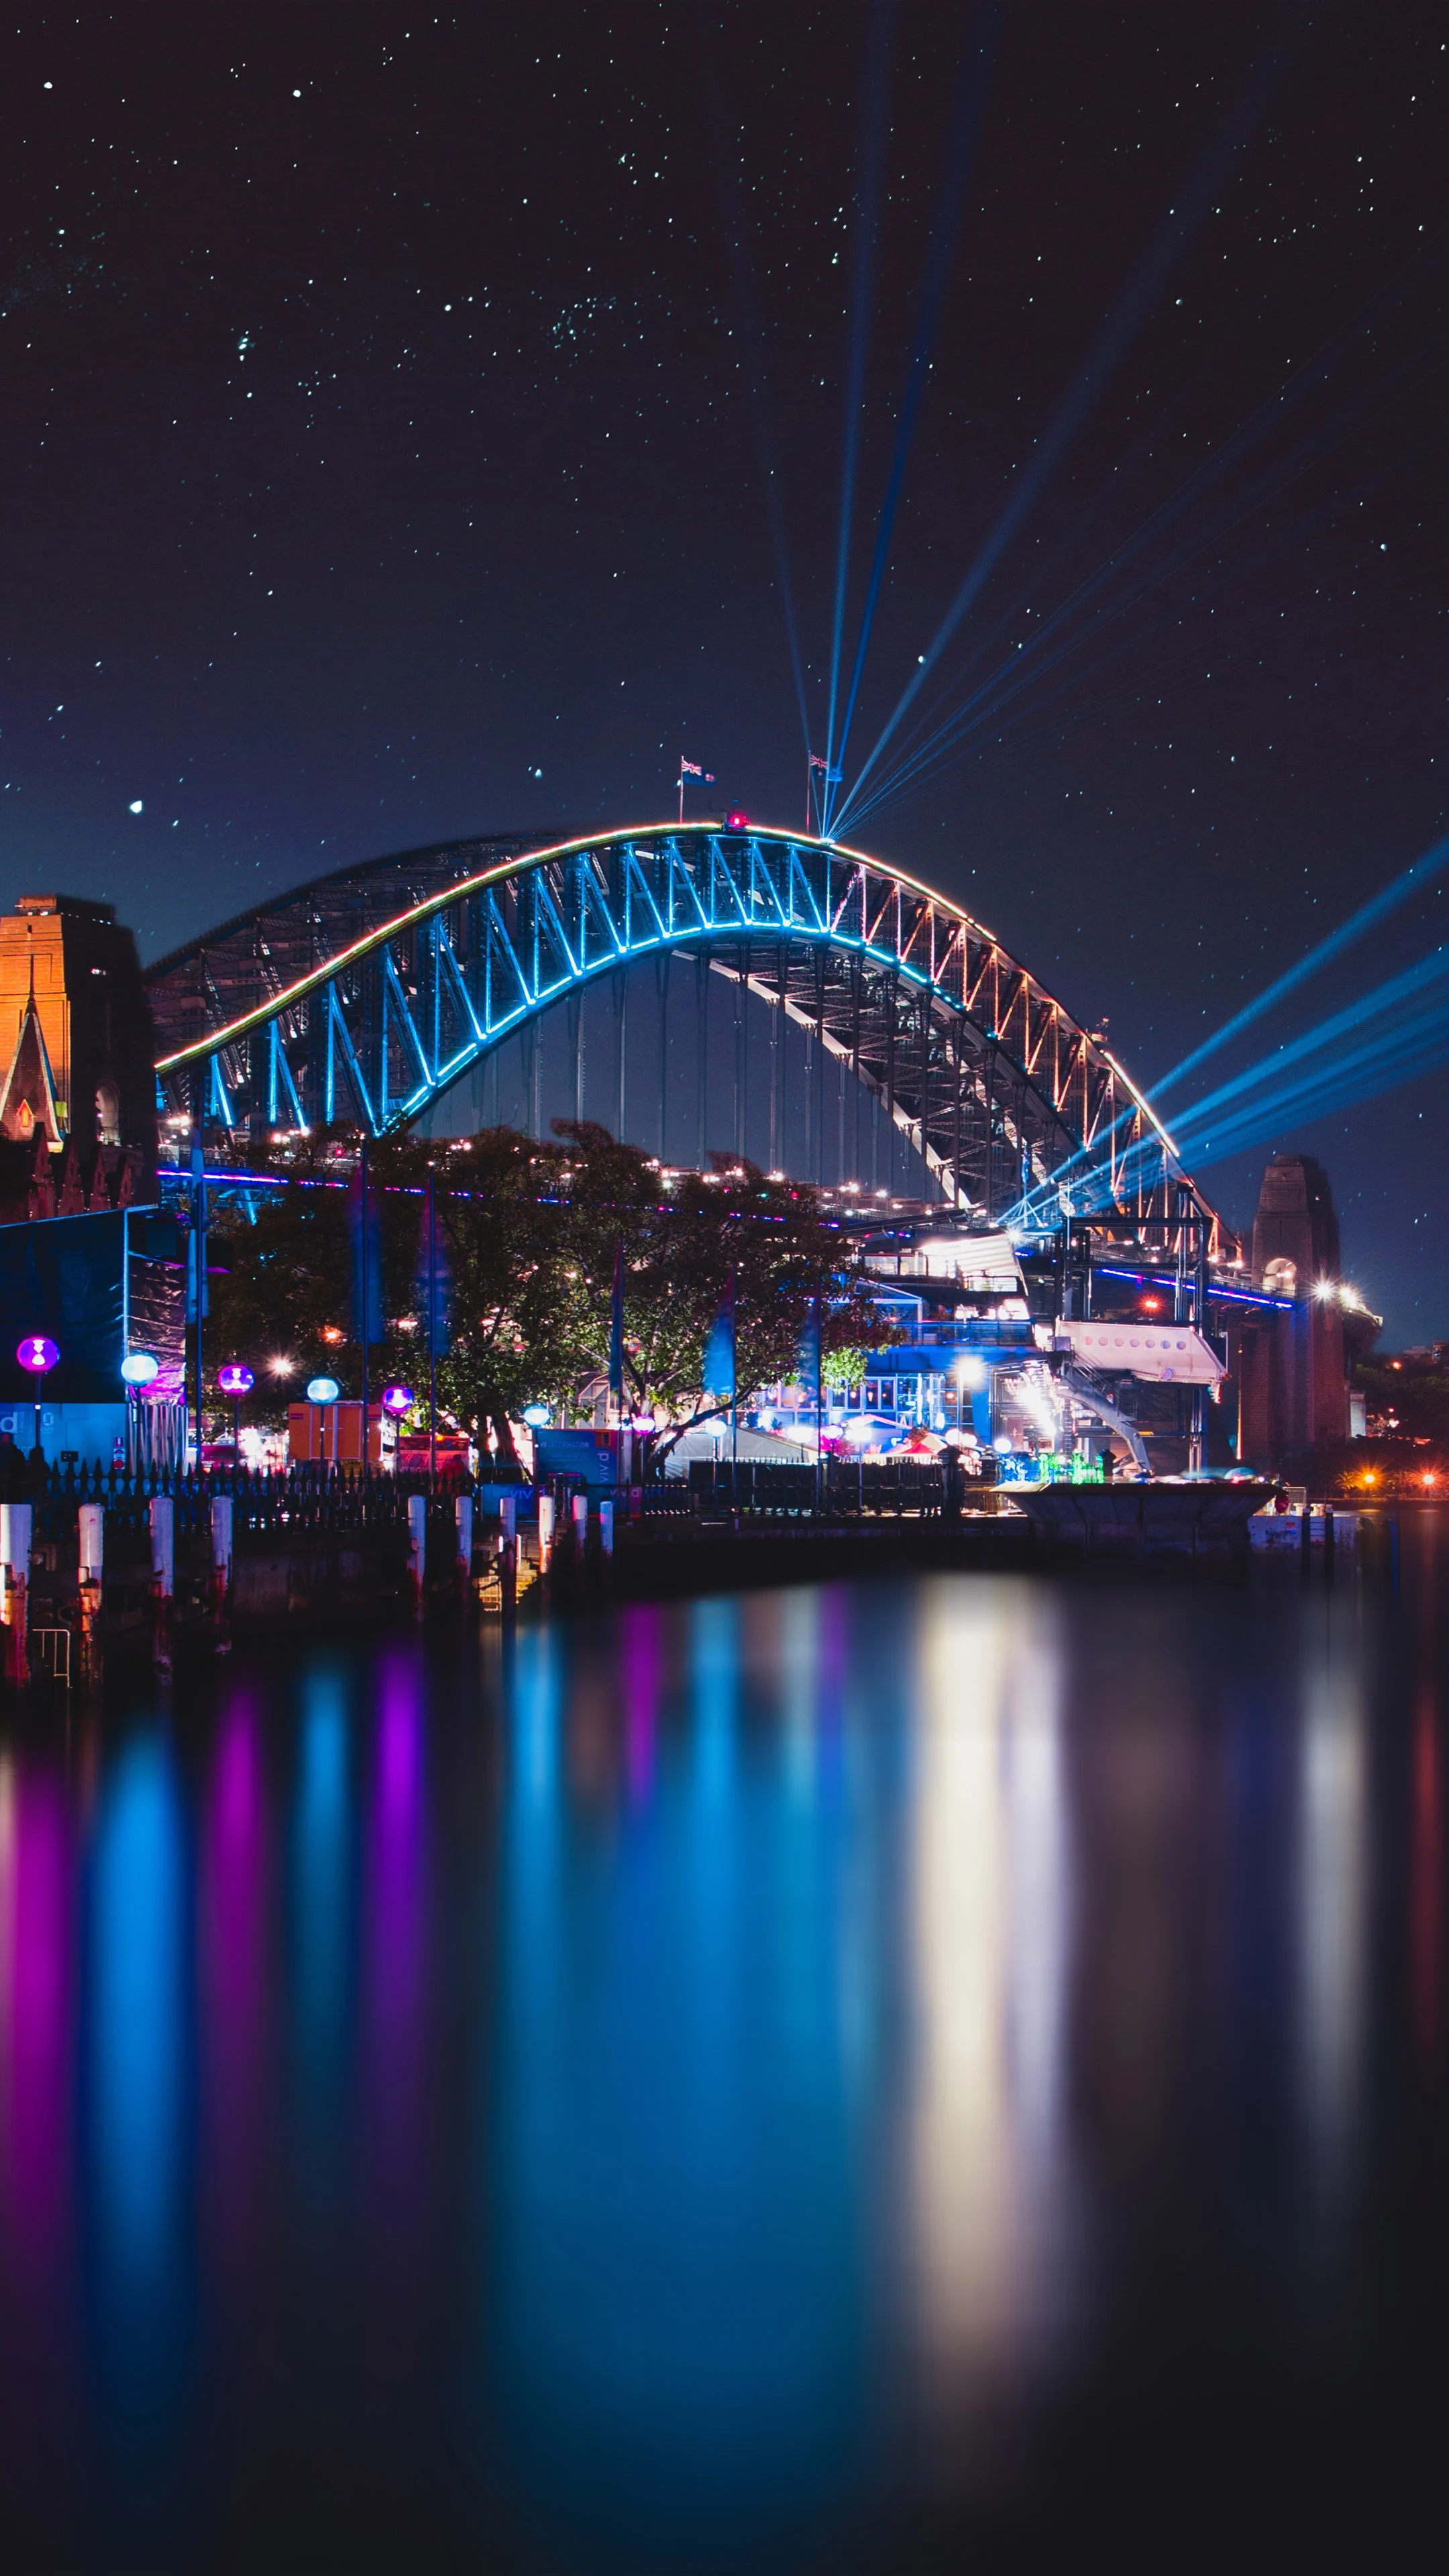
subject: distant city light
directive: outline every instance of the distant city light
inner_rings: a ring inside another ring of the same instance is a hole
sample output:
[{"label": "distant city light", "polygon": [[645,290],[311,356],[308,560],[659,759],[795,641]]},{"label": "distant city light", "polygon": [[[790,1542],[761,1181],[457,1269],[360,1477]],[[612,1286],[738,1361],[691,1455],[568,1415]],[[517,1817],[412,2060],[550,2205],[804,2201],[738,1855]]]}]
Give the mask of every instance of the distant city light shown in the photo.
[{"label": "distant city light", "polygon": [[143,810],[143,800],[135,799],[130,802],[128,809],[132,815],[140,815]]},{"label": "distant city light", "polygon": [[284,1378],[295,1374],[297,1364],[295,1360],[285,1355],[273,1355],[266,1363],[269,1373],[278,1378]]}]

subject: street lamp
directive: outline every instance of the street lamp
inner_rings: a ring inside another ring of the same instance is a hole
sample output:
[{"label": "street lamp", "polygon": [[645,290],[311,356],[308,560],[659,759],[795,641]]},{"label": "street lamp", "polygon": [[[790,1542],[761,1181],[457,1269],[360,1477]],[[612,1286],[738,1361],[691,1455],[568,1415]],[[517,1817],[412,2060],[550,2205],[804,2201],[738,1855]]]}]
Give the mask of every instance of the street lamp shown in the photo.
[{"label": "street lamp", "polygon": [[239,1467],[239,1407],[241,1398],[252,1390],[255,1380],[253,1371],[243,1363],[231,1362],[223,1365],[218,1374],[218,1385],[223,1394],[231,1396],[233,1416],[233,1468]]},{"label": "street lamp", "polygon": [[[327,1375],[318,1375],[309,1380],[305,1391],[309,1403],[322,1408],[336,1405],[340,1395],[340,1387],[335,1379]],[[336,1417],[334,1413],[334,1447],[333,1464],[337,1463]],[[322,1454],[325,1460],[325,1427],[324,1423]]]},{"label": "street lamp", "polygon": [[160,1374],[160,1362],[155,1354],[144,1350],[128,1352],[122,1362],[120,1373],[126,1389],[126,1416],[127,1424],[126,1451],[128,1472],[133,1472],[139,1463],[140,1449],[140,1417],[138,1408],[144,1392]]},{"label": "street lamp", "polygon": [[397,1444],[403,1418],[413,1410],[416,1399],[411,1387],[401,1382],[392,1382],[384,1387],[381,1397],[383,1412],[395,1425],[395,1437],[393,1464],[395,1473],[398,1465]]},{"label": "street lamp", "polygon": [[[47,1336],[38,1334],[25,1337],[16,1348],[17,1362],[38,1382],[60,1361],[59,1346]],[[41,1449],[39,1387],[37,1382],[34,1412],[35,1448]]]}]

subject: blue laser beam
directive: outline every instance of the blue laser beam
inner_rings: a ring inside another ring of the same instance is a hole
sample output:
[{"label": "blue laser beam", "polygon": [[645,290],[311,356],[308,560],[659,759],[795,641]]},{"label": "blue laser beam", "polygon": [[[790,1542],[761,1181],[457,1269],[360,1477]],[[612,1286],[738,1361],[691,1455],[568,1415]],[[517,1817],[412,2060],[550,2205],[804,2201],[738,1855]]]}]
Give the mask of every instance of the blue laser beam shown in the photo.
[{"label": "blue laser beam", "polygon": [[[1097,610],[1089,625],[1045,648],[1053,633],[1138,550],[1134,542],[1105,564],[960,706],[877,784],[875,792],[853,811],[854,826],[916,786],[924,775],[948,765],[977,737],[1000,730],[1001,712],[1065,661],[1089,649],[1099,651],[1103,631],[1154,590],[1215,546],[1341,443],[1369,412],[1382,407],[1407,384],[1426,353],[1419,351],[1387,379],[1369,389],[1262,472],[1246,488],[1144,571],[1116,598]],[[1438,429],[1370,477],[1291,528],[1270,552],[1300,539],[1307,529],[1335,516],[1403,466],[1443,441]]]},{"label": "blue laser beam", "polygon": [[809,755],[810,728],[789,547],[768,393],[768,372],[752,267],[745,249],[740,214],[737,169],[738,155],[729,138],[723,74],[714,49],[705,12],[697,16],[697,34],[706,57],[703,84],[738,317],[747,363],[757,458],[780,589],[781,603],[803,741]]},{"label": "blue laser beam", "polygon": [[[1118,603],[1109,606],[1086,636],[1074,638],[1054,652],[1034,675],[1035,685],[1027,704],[1004,716],[1000,710],[1010,702],[1005,694],[980,724],[971,728],[937,764],[942,770],[967,757],[973,744],[986,735],[996,745],[1020,726],[1040,716],[1080,686],[1080,675],[1072,670],[1051,689],[1040,688],[1053,667],[1090,644],[1093,654],[1092,677],[1133,649],[1140,652],[1162,628],[1180,622],[1180,605],[1171,601],[1146,623],[1105,642],[1104,629],[1117,619]],[[1311,535],[1444,444],[1446,429],[1437,426],[1424,437],[1414,441],[1367,475],[1293,521],[1248,554],[1235,552],[1228,572],[1193,597],[1197,606],[1213,587],[1220,591],[1308,540]],[[908,776],[897,792],[889,776],[851,817],[855,829],[915,783]]]},{"label": "blue laser beam", "polygon": [[872,0],[868,10],[861,124],[859,206],[853,284],[851,333],[847,376],[828,708],[825,800],[827,831],[831,772],[836,766],[835,729],[859,451],[886,132],[893,11],[892,0]]},{"label": "blue laser beam", "polygon": [[[1208,1134],[1248,1122],[1255,1132],[1270,1133],[1287,1111],[1320,1094],[1347,1068],[1391,1057],[1401,1048],[1411,1051],[1449,1025],[1449,946],[1443,945],[1275,1050],[1179,1113],[1173,1120],[1173,1151],[1178,1166],[1200,1161]],[[1067,1193],[1082,1195],[1085,1204],[1107,1204],[1114,1183],[1104,1177],[1101,1157],[1131,1110],[1088,1148],[1079,1148],[1014,1205],[1012,1221],[1028,1222]],[[1161,1158],[1163,1138],[1156,1134],[1129,1148],[1116,1165],[1116,1187],[1129,1184]],[[1341,1039],[1376,1022],[1388,1024],[1350,1056],[1337,1053]],[[1095,1167],[1075,1184],[1069,1175],[1085,1161]],[[1292,1080],[1285,1079],[1295,1065],[1310,1067]],[[1331,1055],[1330,1064],[1310,1062]]]},{"label": "blue laser beam", "polygon": [[1303,437],[1213,515],[1152,565],[1083,632],[1070,636],[1042,661],[1044,648],[1104,587],[1178,521],[1316,390],[1417,284],[1434,274],[1449,254],[1449,232],[1444,232],[1413,257],[1395,278],[1369,298],[1348,324],[1330,337],[1291,381],[1263,403],[1076,586],[1070,595],[922,740],[919,736],[865,804],[854,807],[855,823],[901,793],[949,755],[965,734],[987,729],[994,709],[1010,700],[1063,657],[1096,641],[1102,615],[1112,620],[1315,465],[1373,412],[1409,386],[1427,355],[1443,343],[1440,331]]},{"label": "blue laser beam", "polygon": [[[1258,59],[1233,113],[1221,122],[1191,170],[1180,198],[1147,251],[1139,259],[1107,320],[1093,339],[1081,369],[1042,438],[1034,460],[958,588],[926,652],[879,735],[840,810],[841,827],[923,685],[1104,390],[1108,380],[1145,321],[1172,270],[1198,228],[1226,172],[1262,116],[1286,66],[1288,46],[1284,41]],[[1308,12],[1296,12],[1298,31],[1306,26]]]},{"label": "blue laser beam", "polygon": [[[1373,996],[1376,1016],[1390,1021],[1354,1048],[1334,1053],[1330,1062],[1309,1065],[1290,1081],[1273,1059],[1267,1060],[1256,1098],[1238,1096],[1236,1108],[1229,1105],[1238,1086],[1225,1086],[1215,1106],[1204,1100],[1174,1125],[1178,1160],[1190,1159],[1195,1167],[1222,1159],[1270,1135],[1377,1092],[1449,1059],[1449,999],[1441,988],[1449,974],[1449,958],[1439,953]],[[1158,1163],[1162,1145],[1158,1138],[1131,1148],[1118,1165],[1115,1185],[1119,1191]],[[1320,1057],[1345,1031],[1351,1015],[1341,1014],[1285,1051],[1301,1061],[1306,1050]],[[1080,1194],[1089,1206],[1109,1204],[1114,1184],[1104,1172],[1096,1171]],[[1405,1011],[1393,993],[1407,997],[1416,986],[1423,996],[1416,1009]]]},{"label": "blue laser beam", "polygon": [[968,181],[979,141],[1000,33],[1003,0],[986,0],[978,13],[976,33],[964,42],[958,73],[949,142],[925,266],[913,342],[885,493],[881,506],[835,766],[843,767],[893,536],[895,521],[953,264]]},{"label": "blue laser beam", "polygon": [[1431,845],[1410,867],[1309,952],[1151,1087],[1154,1102],[1291,992],[1295,990],[1403,904],[1420,887],[1437,877],[1449,861],[1449,834]]}]

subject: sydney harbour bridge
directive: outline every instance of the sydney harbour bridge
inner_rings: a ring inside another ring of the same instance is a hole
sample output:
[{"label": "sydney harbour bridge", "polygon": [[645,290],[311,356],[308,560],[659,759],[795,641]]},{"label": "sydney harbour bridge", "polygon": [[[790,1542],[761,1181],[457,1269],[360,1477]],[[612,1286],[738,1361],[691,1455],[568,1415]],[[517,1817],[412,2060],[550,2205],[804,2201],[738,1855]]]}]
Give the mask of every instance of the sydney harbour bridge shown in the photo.
[{"label": "sydney harbour bridge", "polygon": [[[567,1031],[576,1115],[584,1110],[583,1004],[596,987],[612,997],[618,1048],[604,1122],[624,1130],[624,1020],[631,986],[694,975],[696,1097],[681,1103],[661,1033],[653,1102],[631,1100],[634,1126],[664,1136],[666,1093],[676,1136],[692,1125],[691,1158],[703,1166],[713,1134],[706,1097],[711,996],[734,1052],[734,1149],[744,1151],[746,1084],[761,1126],[768,1100],[770,1166],[783,1164],[787,1079],[805,1094],[793,1110],[821,1164],[827,1063],[842,1101],[852,1085],[919,1158],[924,1192],[977,1221],[995,1222],[1029,1196],[1094,1207],[1096,1221],[1158,1236],[1186,1222],[1213,1253],[1218,1222],[1120,1063],[995,937],[952,901],[888,862],[836,842],[732,819],[616,829],[536,848],[519,835],[458,841],[346,868],[263,903],[156,962],[146,978],[157,1038],[159,1089],[175,1120],[244,1138],[343,1120],[380,1134],[432,1118],[451,1089],[517,1038],[527,1063],[546,1018]],[[591,1067],[590,1115],[600,1115],[597,1072]]]}]

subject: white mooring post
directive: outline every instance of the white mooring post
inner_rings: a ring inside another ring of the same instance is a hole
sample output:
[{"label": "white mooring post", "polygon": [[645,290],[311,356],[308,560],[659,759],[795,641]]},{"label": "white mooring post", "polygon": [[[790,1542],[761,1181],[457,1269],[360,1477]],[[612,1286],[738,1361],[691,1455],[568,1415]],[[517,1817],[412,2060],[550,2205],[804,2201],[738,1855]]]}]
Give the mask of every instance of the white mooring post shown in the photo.
[{"label": "white mooring post", "polygon": [[585,1552],[588,1532],[589,1508],[587,1493],[574,1495],[572,1502],[572,1519],[575,1543],[581,1563]]},{"label": "white mooring post", "polygon": [[555,1511],[554,1500],[552,1494],[539,1490],[537,1497],[539,1568],[541,1576],[547,1573],[553,1546]]},{"label": "white mooring post", "polygon": [[409,1537],[409,1582],[411,1602],[415,1615],[421,1615],[426,1557],[426,1530],[427,1498],[420,1493],[408,1497],[407,1513]]},{"label": "white mooring post", "polygon": [[473,1538],[473,1499],[471,1495],[459,1494],[455,1499],[456,1553],[456,1572],[460,1597],[467,1599],[471,1581]]},{"label": "white mooring post", "polygon": [[82,1669],[88,1676],[96,1673],[100,1666],[104,1567],[104,1507],[98,1503],[81,1504],[78,1515],[79,1555],[79,1603]]},{"label": "white mooring post", "polygon": [[149,1507],[152,1571],[153,1633],[153,1661],[158,1669],[169,1670],[172,1662],[172,1633],[174,1590],[174,1502],[170,1496],[158,1494],[150,1498]]},{"label": "white mooring post", "polygon": [[606,1498],[600,1501],[599,1510],[600,1540],[602,1553],[605,1559],[612,1558],[614,1550],[614,1535],[615,1505],[612,1499]]},{"label": "white mooring post", "polygon": [[516,1496],[511,1492],[500,1495],[500,1586],[502,1614],[510,1617],[516,1609],[517,1589],[517,1557]]},{"label": "white mooring post", "polygon": [[6,1677],[16,1684],[29,1682],[28,1643],[28,1583],[32,1538],[32,1506],[28,1504],[0,1504],[0,1601],[0,1616],[7,1630]]}]

